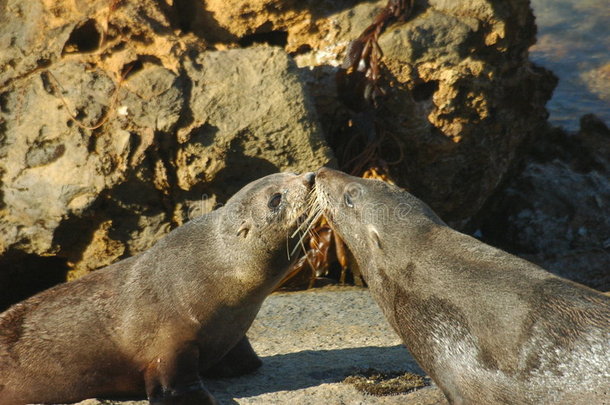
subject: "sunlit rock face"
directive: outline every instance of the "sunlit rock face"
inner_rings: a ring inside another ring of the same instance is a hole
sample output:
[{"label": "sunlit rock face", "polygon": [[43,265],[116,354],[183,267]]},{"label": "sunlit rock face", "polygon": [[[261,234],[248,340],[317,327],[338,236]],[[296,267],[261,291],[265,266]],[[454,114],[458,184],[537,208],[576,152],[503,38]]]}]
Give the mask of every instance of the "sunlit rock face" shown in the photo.
[{"label": "sunlit rock face", "polygon": [[[180,9],[152,1],[129,4],[105,2],[86,2],[79,8],[72,2],[8,2],[1,13],[8,24],[1,23],[0,40],[6,47],[0,56],[0,159],[0,264],[2,307],[67,276],[73,277],[143,251],[175,226],[214,208],[249,181],[275,171],[312,171],[332,160],[332,155],[325,143],[311,99],[300,78],[299,70],[288,54],[280,48],[258,47],[218,51],[209,48],[203,39],[180,31]],[[30,273],[34,281],[24,281]]]},{"label": "sunlit rock face", "polygon": [[[12,287],[23,274],[38,274],[37,280],[48,276],[51,284],[69,275],[76,276],[144,250],[172,228],[214,207],[250,180],[278,170],[302,171],[315,169],[334,159],[327,143],[350,114],[337,97],[334,78],[348,44],[369,25],[387,1],[139,1],[45,1],[25,2],[8,0],[0,13],[0,202],[0,285],[7,290],[6,305],[40,288],[35,283]],[[378,41],[384,53],[383,84],[388,94],[380,100],[377,117],[388,133],[380,151],[395,180],[431,205],[445,219],[458,226],[475,214],[507,173],[523,140],[536,137],[546,117],[544,106],[556,82],[550,73],[529,63],[527,50],[535,41],[535,22],[526,0],[420,1],[406,22],[390,25]]]}]

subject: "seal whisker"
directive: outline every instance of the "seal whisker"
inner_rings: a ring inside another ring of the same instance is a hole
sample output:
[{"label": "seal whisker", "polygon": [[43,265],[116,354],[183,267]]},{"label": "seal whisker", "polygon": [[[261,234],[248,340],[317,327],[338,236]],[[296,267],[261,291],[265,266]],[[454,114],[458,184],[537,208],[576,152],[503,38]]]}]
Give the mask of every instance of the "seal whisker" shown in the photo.
[{"label": "seal whisker", "polygon": [[307,234],[304,232],[299,239],[299,245],[302,249],[303,253],[306,257],[309,263],[309,259],[307,254],[307,250],[304,243],[304,239]]},{"label": "seal whisker", "polygon": [[[287,245],[287,254],[289,261],[301,246],[303,251],[306,254],[306,249],[303,242],[307,234],[313,223],[315,223],[311,220],[317,216],[313,202],[316,196],[311,188],[304,199],[306,201],[302,210],[296,210],[291,211],[291,223],[296,222],[298,226],[296,228],[292,233],[286,235]],[[291,251],[289,244],[289,240],[295,238],[298,234],[298,237],[295,245]]]},{"label": "seal whisker", "polygon": [[304,229],[299,228],[292,236],[293,238],[297,232],[300,234],[297,244],[291,253],[291,255],[295,253],[300,245],[303,247],[303,251],[306,255],[307,250],[304,245],[303,240],[309,235],[311,235],[311,231],[313,227],[318,221],[323,214],[321,211],[317,211],[314,216],[310,215],[306,221],[307,225]]},{"label": "seal whisker", "polygon": [[307,215],[302,221],[298,228],[294,231],[291,237],[293,237],[300,231],[305,230],[311,226],[311,225],[316,222],[311,219],[314,218],[318,215],[318,210],[316,209],[314,210],[310,209]]},{"label": "seal whisker", "polygon": [[306,254],[307,252],[303,242],[307,234],[306,232],[299,232],[300,234],[294,247],[290,254],[293,255],[298,251],[299,247],[302,247],[303,253]]},{"label": "seal whisker", "polygon": [[286,236],[285,241],[286,239],[286,250],[287,258],[290,262],[291,256],[290,252],[290,248],[289,244],[290,238],[287,232]]}]

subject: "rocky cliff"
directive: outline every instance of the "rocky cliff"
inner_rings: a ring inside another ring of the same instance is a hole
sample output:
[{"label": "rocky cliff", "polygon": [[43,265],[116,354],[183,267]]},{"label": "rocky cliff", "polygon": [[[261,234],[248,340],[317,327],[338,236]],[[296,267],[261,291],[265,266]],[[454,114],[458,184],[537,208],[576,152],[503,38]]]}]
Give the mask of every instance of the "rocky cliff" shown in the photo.
[{"label": "rocky cliff", "polygon": [[[7,1],[0,2],[0,271],[1,307],[48,285],[141,252],[174,227],[226,200],[234,191],[255,178],[280,170],[304,171],[335,162],[331,148],[337,136],[349,136],[350,111],[338,98],[334,77],[348,45],[386,5],[386,1],[170,0],[120,1]],[[382,85],[386,92],[376,113],[387,135],[379,150],[396,181],[430,204],[438,213],[457,227],[464,224],[478,212],[517,161],[520,145],[538,138],[545,128],[545,107],[556,81],[552,74],[528,61],[528,49],[535,41],[535,21],[527,0],[495,0],[451,1],[417,1],[409,19],[389,26],[378,41],[383,53]]]}]

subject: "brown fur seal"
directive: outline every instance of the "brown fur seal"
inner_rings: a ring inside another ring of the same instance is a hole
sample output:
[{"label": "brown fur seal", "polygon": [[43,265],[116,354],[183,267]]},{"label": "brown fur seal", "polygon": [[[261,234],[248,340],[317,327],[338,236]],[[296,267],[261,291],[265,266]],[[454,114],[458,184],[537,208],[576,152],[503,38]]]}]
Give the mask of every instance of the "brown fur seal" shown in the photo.
[{"label": "brown fur seal", "polygon": [[553,275],[533,264],[451,229],[425,204],[404,190],[377,180],[365,180],[324,168],[316,174],[316,199],[333,227],[350,248],[376,301],[393,327],[416,359],[442,390],[451,404],[610,404],[610,299],[599,292]]},{"label": "brown fur seal", "polygon": [[288,270],[287,241],[305,210],[314,179],[313,172],[301,175],[283,173],[268,176],[247,185],[230,199],[224,207],[189,222],[174,230],[143,254],[124,260],[69,283],[56,286],[10,308],[0,315],[0,405],[72,402],[94,397],[147,395],[151,404],[216,404],[201,382],[202,374],[235,375],[255,369],[261,364],[245,336],[264,299],[276,286]]}]

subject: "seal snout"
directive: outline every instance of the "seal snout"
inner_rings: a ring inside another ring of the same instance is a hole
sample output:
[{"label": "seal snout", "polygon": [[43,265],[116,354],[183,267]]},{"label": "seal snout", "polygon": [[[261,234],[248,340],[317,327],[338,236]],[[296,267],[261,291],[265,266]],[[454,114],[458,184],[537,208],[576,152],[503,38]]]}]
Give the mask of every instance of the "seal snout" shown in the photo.
[{"label": "seal snout", "polygon": [[316,174],[313,172],[307,172],[302,175],[307,185],[311,187],[313,186],[315,182]]},{"label": "seal snout", "polygon": [[316,171],[315,176],[317,178],[323,178],[328,177],[331,172],[333,170],[326,167],[321,167]]},{"label": "seal snout", "polygon": [[352,177],[343,172],[326,167],[322,167],[318,169],[315,175],[316,179],[330,179],[337,180],[350,181],[351,178]]}]

